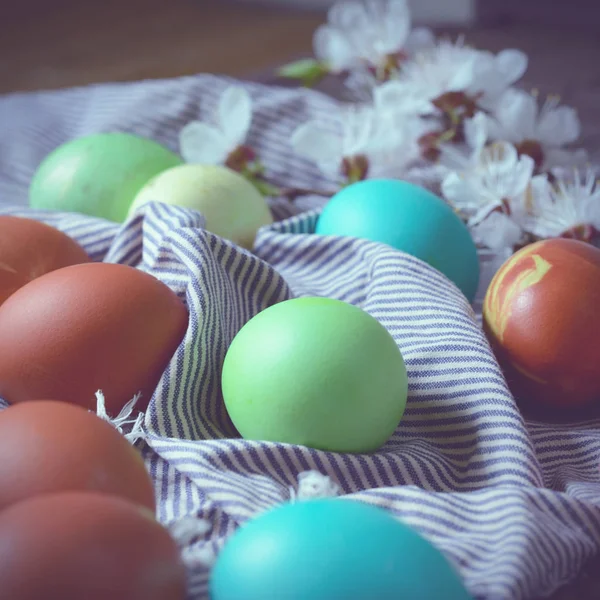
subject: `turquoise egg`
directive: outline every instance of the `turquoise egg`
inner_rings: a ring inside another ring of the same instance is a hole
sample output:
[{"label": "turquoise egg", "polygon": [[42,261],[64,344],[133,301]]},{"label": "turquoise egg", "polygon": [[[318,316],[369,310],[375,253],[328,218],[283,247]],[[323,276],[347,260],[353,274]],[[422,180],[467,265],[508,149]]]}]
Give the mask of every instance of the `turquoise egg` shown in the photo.
[{"label": "turquoise egg", "polygon": [[385,510],[361,502],[338,499],[320,499],[282,505],[256,518],[240,528],[225,544],[212,571],[209,587],[212,600],[472,600],[456,570],[440,551],[415,531],[393,517]]},{"label": "turquoise egg", "polygon": [[470,302],[474,301],[479,279],[479,261],[476,247],[468,228],[447,203],[425,188],[400,180],[373,179],[358,182],[340,190],[325,206],[316,225],[316,234],[356,237],[384,243],[424,261],[442,273],[460,289]]}]

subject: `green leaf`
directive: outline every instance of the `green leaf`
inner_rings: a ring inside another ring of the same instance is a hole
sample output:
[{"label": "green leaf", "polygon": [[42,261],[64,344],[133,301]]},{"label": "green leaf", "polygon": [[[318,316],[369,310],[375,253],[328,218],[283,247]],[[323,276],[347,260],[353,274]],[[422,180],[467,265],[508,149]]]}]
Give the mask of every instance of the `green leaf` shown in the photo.
[{"label": "green leaf", "polygon": [[299,80],[307,87],[311,87],[315,85],[325,77],[328,73],[328,69],[326,65],[314,59],[303,59],[284,66],[277,71],[278,75],[285,78]]},{"label": "green leaf", "polygon": [[266,197],[277,197],[281,195],[281,190],[277,187],[270,183],[266,181],[261,179],[254,178],[250,180],[250,181],[261,194]]}]

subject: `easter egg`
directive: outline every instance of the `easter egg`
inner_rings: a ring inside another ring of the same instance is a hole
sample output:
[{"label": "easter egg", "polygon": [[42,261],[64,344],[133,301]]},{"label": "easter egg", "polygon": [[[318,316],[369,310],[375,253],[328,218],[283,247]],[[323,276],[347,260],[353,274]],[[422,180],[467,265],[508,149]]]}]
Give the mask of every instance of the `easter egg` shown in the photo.
[{"label": "easter egg", "polygon": [[108,414],[114,417],[135,394],[142,394],[138,407],[142,410],[152,395],[164,371],[187,331],[188,313],[184,304],[170,288],[153,276],[138,269],[120,264],[102,263],[89,263],[59,269],[35,279],[19,289],[0,306],[0,396],[12,404],[37,399],[54,399],[81,405],[89,409],[96,409],[95,391],[104,391]]},{"label": "easter egg", "polygon": [[32,208],[80,213],[99,217],[118,222],[123,221],[134,198],[141,188],[153,177],[160,172],[183,163],[182,158],[154,141],[130,134],[114,132],[97,134],[75,139],[58,147],[43,160],[30,183],[30,204]]},{"label": "easter egg", "polygon": [[89,262],[90,258],[85,251],[77,242],[61,231],[36,220],[7,215],[0,215],[0,304],[15,291],[31,280],[51,271],[67,266]]},{"label": "easter egg", "polygon": [[370,599],[387,600],[470,600],[470,596],[455,569],[444,555],[419,534],[382,509],[360,502],[337,499],[322,499],[282,505],[242,525],[225,544],[213,569],[209,585],[211,600],[362,600]]},{"label": "easter egg", "polygon": [[7,268],[0,263],[0,305],[17,290],[25,285],[29,281],[26,277],[18,273],[11,268]]},{"label": "easter egg", "polygon": [[471,303],[477,291],[479,276],[479,261],[476,247],[469,230],[448,204],[431,192],[421,187],[399,180],[371,179],[352,184],[337,193],[324,207],[316,225],[316,233],[322,235],[349,236],[384,243],[424,261],[442,273],[460,289]]},{"label": "easter egg", "polygon": [[258,229],[272,223],[273,219],[269,208],[265,200],[255,187],[242,176],[234,171],[225,167],[214,165],[187,164],[173,168],[158,175],[145,185],[136,197],[130,209],[130,215],[143,205],[150,201],[158,201],[197,210],[205,217],[207,230],[248,249],[252,248]]},{"label": "easter egg", "polygon": [[526,246],[508,259],[495,275],[487,290],[483,308],[484,327],[511,389],[518,398],[561,407],[576,407],[600,400],[600,317],[597,310],[600,305],[600,250],[583,242],[567,239],[549,239]]},{"label": "easter egg", "polygon": [[323,450],[360,453],[374,451],[384,444],[397,428],[405,409],[407,398],[407,374],[402,355],[391,334],[373,317],[356,306],[336,300],[324,298],[299,298],[282,302],[264,310],[247,322],[236,335],[227,352],[222,369],[222,390],[227,411],[241,435],[246,438],[304,445]]},{"label": "easter egg", "polygon": [[155,510],[154,488],[139,451],[114,427],[91,412],[64,402],[41,400],[10,406],[0,412],[0,511],[13,504],[36,495],[67,491],[93,491],[116,495]]},{"label": "easter egg", "polygon": [[0,597],[7,600],[84,600],[184,600],[186,596],[186,574],[177,545],[167,530],[155,520],[152,513],[147,509],[113,496],[88,492],[67,492],[37,496],[20,502],[0,512]]}]

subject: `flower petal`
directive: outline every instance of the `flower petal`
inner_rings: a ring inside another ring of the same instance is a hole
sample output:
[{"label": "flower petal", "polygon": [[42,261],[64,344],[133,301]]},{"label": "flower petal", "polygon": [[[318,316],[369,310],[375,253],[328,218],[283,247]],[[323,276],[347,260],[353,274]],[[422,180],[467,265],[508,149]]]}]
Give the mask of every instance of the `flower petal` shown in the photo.
[{"label": "flower petal", "polygon": [[366,13],[364,3],[354,0],[348,0],[343,2],[336,2],[328,12],[328,21],[331,26],[340,29],[345,29],[353,27],[358,24],[364,24],[368,25],[368,16]]},{"label": "flower petal", "polygon": [[383,43],[379,48],[382,54],[390,54],[402,50],[405,45],[411,29],[411,14],[406,0],[387,0],[387,3],[380,0],[370,0],[371,14],[377,14],[380,18],[376,28],[380,30],[381,39]]},{"label": "flower petal", "polygon": [[538,114],[538,110],[537,99],[526,91],[510,88],[501,95],[494,114],[500,126],[500,131],[496,133],[502,139],[510,142],[517,143],[527,139],[532,140],[537,140],[536,133],[536,122]]},{"label": "flower petal", "polygon": [[351,45],[343,33],[327,25],[323,25],[316,29],[313,38],[313,50],[316,58],[325,64],[332,73],[336,74],[350,69],[356,65],[357,59]]},{"label": "flower petal", "polygon": [[231,149],[226,138],[220,130],[199,121],[193,121],[188,124],[180,131],[179,138],[180,153],[185,161],[189,163],[202,164],[221,164],[225,162]]},{"label": "flower petal", "polygon": [[316,121],[310,121],[297,128],[293,134],[291,139],[291,143],[295,153],[318,164],[323,163],[328,163],[334,161],[341,161],[343,151],[341,138],[333,132],[324,130],[321,124]]},{"label": "flower petal", "polygon": [[351,109],[342,115],[343,136],[342,145],[342,153],[344,157],[351,157],[360,154],[367,153],[371,142],[376,141],[375,133],[377,125],[376,112],[369,108]]},{"label": "flower petal", "polygon": [[495,65],[497,73],[501,76],[506,85],[512,85],[522,78],[528,67],[528,56],[520,50],[512,49],[507,49],[498,53],[495,58]]},{"label": "flower petal", "polygon": [[464,61],[454,66],[455,71],[448,81],[447,91],[464,91],[469,89],[474,84],[475,78],[475,67],[477,63],[477,60],[475,56],[466,55]]},{"label": "flower petal", "polygon": [[486,148],[482,154],[481,166],[485,171],[488,190],[499,200],[513,198],[523,193],[531,179],[535,166],[535,161],[531,157],[523,155],[519,158],[516,148],[511,144],[504,142],[498,142]]},{"label": "flower petal", "polygon": [[524,193],[532,178],[535,167],[535,161],[530,157],[526,155],[520,156],[520,158],[513,173],[512,184],[511,189],[509,190],[507,195],[511,198],[516,197]]},{"label": "flower petal", "polygon": [[468,180],[462,177],[457,172],[450,172],[443,180],[441,184],[441,191],[444,197],[455,207],[459,210],[464,212],[468,216],[473,214],[480,204],[480,199],[476,187],[472,185]]},{"label": "flower petal", "polygon": [[511,172],[517,164],[518,160],[518,153],[515,147],[510,142],[500,141],[487,146],[483,151],[481,157],[481,165],[487,168],[502,172]]},{"label": "flower petal", "polygon": [[488,140],[488,120],[485,113],[479,112],[471,119],[466,119],[464,123],[464,130],[465,140],[469,148],[471,148],[476,156],[480,155],[484,148]]},{"label": "flower petal", "polygon": [[559,106],[559,107],[542,112],[538,125],[538,139],[545,144],[557,147],[572,143],[579,138],[581,131],[581,125],[577,111],[573,108],[565,106]]},{"label": "flower petal", "polygon": [[439,148],[440,152],[437,163],[442,167],[454,171],[462,171],[471,167],[473,163],[476,159],[468,146],[449,143],[447,144],[441,144]]},{"label": "flower petal", "polygon": [[219,125],[229,143],[229,150],[231,151],[245,142],[249,131],[252,119],[252,100],[249,93],[242,86],[230,86],[223,93],[220,99],[218,110]]},{"label": "flower petal", "polygon": [[391,80],[375,88],[373,92],[373,97],[375,109],[379,112],[388,114],[407,113],[417,114],[423,102],[415,99],[411,91],[411,86],[403,82]]},{"label": "flower petal", "polygon": [[512,249],[521,239],[523,235],[522,229],[510,218],[504,214],[496,212],[492,212],[482,221],[471,229],[474,241],[496,251],[504,250],[508,248]]}]

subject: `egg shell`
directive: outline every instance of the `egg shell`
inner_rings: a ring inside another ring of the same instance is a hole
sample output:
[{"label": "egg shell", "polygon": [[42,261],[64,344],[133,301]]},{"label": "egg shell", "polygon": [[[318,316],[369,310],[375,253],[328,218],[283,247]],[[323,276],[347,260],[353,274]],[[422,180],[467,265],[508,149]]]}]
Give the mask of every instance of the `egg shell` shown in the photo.
[{"label": "egg shell", "polygon": [[270,210],[263,196],[243,176],[228,168],[215,165],[186,164],[166,171],[153,178],[139,193],[130,208],[130,216],[140,207],[151,201],[158,201],[193,209],[202,213],[206,220],[206,230],[248,249],[252,249],[258,229],[273,222]]},{"label": "egg shell", "polygon": [[600,304],[600,250],[583,242],[567,239],[550,239],[526,246],[508,259],[495,275],[487,290],[483,308],[484,328],[514,395],[525,400],[564,408],[581,406],[600,400],[600,317],[598,311]]},{"label": "egg shell", "polygon": [[17,290],[25,285],[28,281],[28,279],[16,272],[11,268],[0,263],[0,305]]},{"label": "egg shell", "polygon": [[68,492],[34,497],[14,505],[0,512],[0,597],[12,600],[38,600],[42,599],[81,600],[184,600],[186,592],[186,576],[178,548],[167,530],[154,519],[151,512],[117,497],[87,492]]},{"label": "egg shell", "polygon": [[479,279],[479,261],[476,246],[467,227],[447,203],[431,192],[419,186],[401,180],[371,179],[358,182],[348,186],[336,194],[325,206],[317,222],[316,233],[322,235],[349,236],[384,243],[424,261],[445,275],[460,289],[470,302],[475,298]]},{"label": "egg shell", "polygon": [[323,499],[282,505],[261,515],[239,528],[225,544],[212,571],[210,582],[210,600],[376,600],[467,600],[471,598],[454,568],[440,551],[413,530],[379,508],[354,501]]},{"label": "egg shell", "polygon": [[36,220],[6,215],[0,215],[0,304],[15,291],[29,281],[51,271],[71,265],[90,262],[90,259],[85,250],[74,240],[64,233],[50,226]]},{"label": "egg shell", "polygon": [[336,300],[324,298],[297,298],[271,306],[251,319],[236,335],[227,352],[222,369],[222,387],[225,404],[232,421],[242,436],[248,439],[299,444],[319,449],[340,452],[370,452],[379,448],[395,431],[405,410],[407,395],[407,375],[401,352],[390,333],[373,317],[356,306]]},{"label": "egg shell", "polygon": [[13,294],[0,308],[0,396],[11,404],[43,398],[60,400],[95,409],[95,392],[100,389],[104,392],[108,414],[114,417],[135,394],[142,393],[138,406],[142,410],[147,404],[171,358],[185,335],[188,324],[188,313],[184,304],[170,288],[153,276],[133,267],[107,263],[87,263],[54,271],[32,281]]},{"label": "egg shell", "polygon": [[110,424],[80,407],[60,401],[29,401],[0,411],[0,511],[13,504],[36,495],[68,491],[95,491],[119,496],[155,511],[155,501],[153,485],[140,453]]},{"label": "egg shell", "polygon": [[43,160],[32,179],[29,194],[32,208],[82,213],[118,222],[123,221],[134,198],[141,188],[157,173],[183,163],[181,157],[154,141],[128,133],[113,132],[96,134],[75,139],[58,147]]}]

